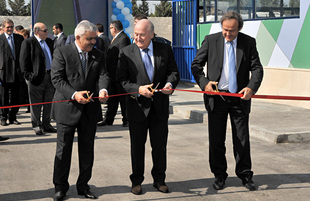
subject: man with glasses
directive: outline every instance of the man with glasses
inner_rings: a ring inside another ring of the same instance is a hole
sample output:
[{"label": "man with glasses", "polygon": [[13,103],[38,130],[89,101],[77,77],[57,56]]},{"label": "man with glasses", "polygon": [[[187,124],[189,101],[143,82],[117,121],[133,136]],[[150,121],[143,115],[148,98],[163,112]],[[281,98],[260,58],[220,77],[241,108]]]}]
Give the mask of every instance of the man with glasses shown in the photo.
[{"label": "man with glasses", "polygon": [[[21,35],[13,33],[14,27],[13,21],[9,19],[5,19],[2,24],[4,32],[0,37],[0,98],[0,105],[3,106],[15,105],[19,105],[19,94],[22,78],[19,62],[19,58],[21,45],[24,39]],[[7,119],[10,122],[8,123],[18,125],[21,123],[16,120],[16,115],[19,109],[17,106],[13,108],[6,108],[0,110],[1,116],[1,126],[8,126]]]},{"label": "man with glasses", "polygon": [[[20,56],[20,60],[21,68],[27,83],[30,102],[31,104],[36,103],[48,102],[52,101],[54,93],[54,88],[51,82],[50,74],[53,51],[53,41],[47,37],[48,31],[45,24],[39,22],[34,25],[33,31],[35,36],[26,39],[22,44]],[[56,128],[55,130],[50,123],[51,104],[44,104],[42,105],[31,105],[31,114],[32,126],[34,130],[36,135],[42,135],[46,132],[56,132]],[[40,119],[41,115],[41,110],[43,106],[42,119]]]}]

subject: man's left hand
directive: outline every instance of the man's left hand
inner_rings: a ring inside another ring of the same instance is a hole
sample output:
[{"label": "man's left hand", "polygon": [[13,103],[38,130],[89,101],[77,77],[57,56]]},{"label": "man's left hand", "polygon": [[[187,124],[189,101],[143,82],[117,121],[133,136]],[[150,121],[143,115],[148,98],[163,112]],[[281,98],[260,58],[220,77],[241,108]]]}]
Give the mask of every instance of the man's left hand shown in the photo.
[{"label": "man's left hand", "polygon": [[172,93],[174,91],[170,89],[172,89],[171,84],[167,83],[163,89],[161,89],[161,91],[163,94],[167,94],[168,95]]},{"label": "man's left hand", "polygon": [[239,93],[239,94],[243,94],[243,97],[240,98],[244,100],[249,100],[252,96],[254,93],[252,89],[248,87],[246,87],[242,89]]},{"label": "man's left hand", "polygon": [[103,90],[102,90],[99,95],[99,101],[102,102],[109,100],[108,99],[107,95],[108,97],[108,95],[107,91]]}]

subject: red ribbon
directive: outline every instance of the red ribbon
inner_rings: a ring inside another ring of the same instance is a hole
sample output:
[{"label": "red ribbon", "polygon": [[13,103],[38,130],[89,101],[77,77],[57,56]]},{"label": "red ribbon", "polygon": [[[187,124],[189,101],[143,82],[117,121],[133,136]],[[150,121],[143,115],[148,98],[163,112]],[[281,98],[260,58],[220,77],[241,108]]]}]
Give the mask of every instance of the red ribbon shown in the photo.
[{"label": "red ribbon", "polygon": [[[270,95],[254,95],[250,98],[268,99],[272,99],[289,100],[297,100],[310,101],[310,97],[294,96],[288,96]],[[209,92],[197,90],[193,90],[177,89],[172,89],[170,90],[178,91],[191,92],[196,93],[200,93],[214,95],[218,95],[234,97],[243,97],[243,94],[234,93],[216,92]],[[49,102],[37,103],[18,105],[8,106],[0,107],[0,109],[10,108],[19,107],[23,107],[33,105],[38,105],[55,103],[71,101],[74,101],[72,100],[62,100],[60,101],[55,101]],[[139,92],[133,92],[131,93],[126,93],[113,95],[107,96],[107,98],[120,96],[127,95],[136,94]],[[100,97],[92,97],[92,99],[98,98]],[[156,91],[160,91],[162,90],[158,90]]]}]

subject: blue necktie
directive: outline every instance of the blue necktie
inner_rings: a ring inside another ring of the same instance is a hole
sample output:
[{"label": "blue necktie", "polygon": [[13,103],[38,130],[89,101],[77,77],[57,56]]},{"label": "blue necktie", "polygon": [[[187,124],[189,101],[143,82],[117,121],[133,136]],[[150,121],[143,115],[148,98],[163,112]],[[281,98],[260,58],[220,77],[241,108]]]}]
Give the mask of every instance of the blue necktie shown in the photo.
[{"label": "blue necktie", "polygon": [[43,50],[45,58],[46,64],[46,70],[50,70],[51,68],[51,61],[47,51],[43,40],[39,41],[41,42],[41,46]]},{"label": "blue necktie", "polygon": [[152,83],[153,77],[153,71],[154,71],[150,56],[148,54],[149,49],[147,48],[142,50],[145,52],[145,53],[143,57],[142,57],[145,68],[149,78]]},{"label": "blue necktie", "polygon": [[14,60],[15,58],[14,43],[13,38],[10,34],[8,38],[8,43],[10,47]]},{"label": "blue necktie", "polygon": [[232,93],[236,93],[237,91],[237,79],[236,70],[235,55],[233,46],[233,42],[228,42],[230,46],[229,47],[228,54],[229,76],[229,91]]}]

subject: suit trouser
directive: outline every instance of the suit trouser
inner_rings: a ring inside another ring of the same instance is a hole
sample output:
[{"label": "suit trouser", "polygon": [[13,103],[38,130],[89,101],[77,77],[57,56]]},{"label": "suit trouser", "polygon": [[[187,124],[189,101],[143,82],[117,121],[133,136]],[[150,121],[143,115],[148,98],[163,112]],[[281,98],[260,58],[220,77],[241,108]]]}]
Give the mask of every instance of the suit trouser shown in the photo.
[{"label": "suit trouser", "polygon": [[68,180],[70,169],[71,163],[72,149],[75,131],[77,128],[78,138],[78,145],[79,165],[80,173],[76,185],[78,191],[89,190],[88,182],[91,177],[94,158],[94,140],[97,127],[96,122],[90,122],[84,110],[77,125],[71,126],[63,124],[57,122],[57,146],[55,159],[54,163],[54,167],[53,182],[55,186],[55,192],[61,191],[65,192],[69,189],[69,185]]},{"label": "suit trouser", "polygon": [[[19,105],[19,101],[20,83],[18,82],[15,83],[7,83],[3,85],[0,85],[1,107],[2,106],[8,106],[15,105]],[[13,108],[9,108],[1,109],[1,119],[7,120],[9,117],[9,121],[13,121],[16,120],[16,115],[19,109],[19,107],[15,107]]]},{"label": "suit trouser", "polygon": [[[115,116],[116,116],[118,108],[119,102],[121,107],[121,112],[123,117],[122,121],[125,122],[127,122],[126,113],[126,96],[117,96],[115,97],[110,97],[107,101],[107,110],[105,116],[105,122],[109,124],[113,124]],[[114,95],[118,94],[125,93],[120,84],[116,82],[111,82],[109,88],[109,92],[108,90],[109,95]]]},{"label": "suit trouser", "polygon": [[251,170],[251,158],[250,153],[249,130],[249,114],[243,111],[240,98],[230,97],[224,97],[225,101],[219,96],[214,96],[214,109],[212,112],[208,112],[209,140],[209,161],[211,170],[215,177],[226,179],[228,175],[227,172],[226,149],[225,145],[227,120],[228,114],[230,115],[231,126],[232,130],[233,147],[234,155],[236,162],[235,171],[236,175],[240,178],[248,177],[252,177],[253,173]]},{"label": "suit trouser", "polygon": [[143,182],[144,178],[145,156],[145,145],[147,138],[147,132],[149,129],[150,142],[152,149],[153,168],[152,168],[151,172],[154,182],[159,183],[163,183],[165,180],[166,175],[165,175],[167,163],[166,152],[167,141],[168,135],[168,119],[166,120],[159,119],[152,105],[148,116],[143,122],[129,121],[129,127],[131,143],[132,174],[130,176],[133,185],[139,185]]},{"label": "suit trouser", "polygon": [[[37,86],[32,84],[31,82],[27,81],[29,97],[29,101],[31,104],[35,103],[50,102],[52,101],[55,89],[54,88],[51,82],[51,78],[49,73],[46,73],[43,80],[41,84]],[[51,113],[51,104],[45,104],[41,105],[31,105],[30,110],[31,108],[31,114],[32,126],[35,127],[39,127],[48,128],[50,125],[51,117],[50,119]],[[43,107],[42,118],[42,123],[41,120],[41,111]]]}]

